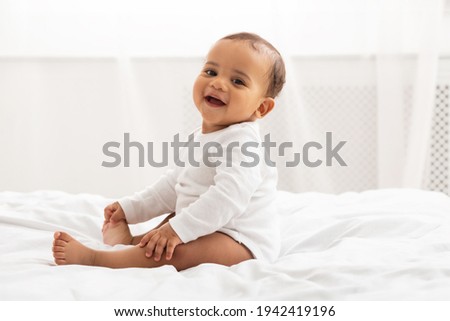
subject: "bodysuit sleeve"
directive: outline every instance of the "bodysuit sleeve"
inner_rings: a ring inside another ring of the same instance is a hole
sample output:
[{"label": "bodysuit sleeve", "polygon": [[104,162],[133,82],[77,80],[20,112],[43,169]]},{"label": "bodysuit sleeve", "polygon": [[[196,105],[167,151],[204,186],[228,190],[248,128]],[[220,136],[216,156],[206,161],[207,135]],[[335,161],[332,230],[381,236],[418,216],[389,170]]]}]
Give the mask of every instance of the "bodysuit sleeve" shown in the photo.
[{"label": "bodysuit sleeve", "polygon": [[128,223],[134,224],[146,221],[150,219],[166,213],[175,212],[176,196],[175,188],[177,171],[172,169],[167,171],[156,183],[148,187],[142,191],[138,192],[131,196],[125,197],[118,201],[124,211]]},{"label": "bodysuit sleeve", "polygon": [[[186,243],[196,239],[201,236],[213,233],[223,227],[232,219],[244,213],[254,193],[262,181],[260,167],[256,164],[263,160],[260,159],[261,153],[242,153],[243,148],[243,144],[247,144],[248,151],[257,150],[255,147],[259,138],[255,133],[246,131],[245,134],[232,132],[222,144],[224,154],[214,176],[214,185],[210,186],[197,200],[185,208],[169,221],[170,224],[182,241]],[[231,152],[226,150],[231,144],[235,145]],[[259,161],[255,163],[256,157],[257,156]],[[239,146],[235,146],[238,141]],[[249,147],[253,144],[253,149]]]}]

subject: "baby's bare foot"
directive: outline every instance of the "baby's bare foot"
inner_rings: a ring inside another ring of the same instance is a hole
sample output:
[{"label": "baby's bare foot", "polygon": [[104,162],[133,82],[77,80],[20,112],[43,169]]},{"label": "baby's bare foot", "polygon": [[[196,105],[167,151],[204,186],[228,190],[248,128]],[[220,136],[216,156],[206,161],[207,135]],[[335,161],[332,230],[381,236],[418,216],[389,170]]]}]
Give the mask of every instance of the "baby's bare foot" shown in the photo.
[{"label": "baby's bare foot", "polygon": [[71,264],[90,265],[94,265],[95,261],[96,251],[89,248],[83,245],[68,234],[64,232],[55,232],[54,237],[53,247],[52,249],[54,258],[56,264],[61,265]]},{"label": "baby's bare foot", "polygon": [[103,243],[110,245],[115,245],[119,244],[130,245],[132,244],[133,237],[131,233],[128,225],[125,220],[122,220],[118,222],[112,222],[112,221],[105,223],[102,230],[103,238]]}]

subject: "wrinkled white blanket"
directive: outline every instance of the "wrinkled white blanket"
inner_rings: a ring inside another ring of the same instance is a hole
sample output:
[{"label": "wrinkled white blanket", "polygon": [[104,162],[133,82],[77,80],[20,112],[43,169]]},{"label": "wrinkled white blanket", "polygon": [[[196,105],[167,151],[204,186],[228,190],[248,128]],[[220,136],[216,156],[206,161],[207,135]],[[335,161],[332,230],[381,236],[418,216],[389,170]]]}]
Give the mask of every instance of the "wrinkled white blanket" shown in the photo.
[{"label": "wrinkled white blanket", "polygon": [[[53,262],[51,247],[54,230],[66,230],[88,246],[105,249],[110,247],[102,244],[100,231],[103,219],[103,209],[111,200],[100,196],[85,194],[74,195],[55,191],[39,191],[31,193],[0,192],[0,300],[450,300],[450,199],[444,194],[414,190],[376,190],[359,193],[347,193],[339,195],[312,193],[299,194],[279,192],[277,201],[282,222],[282,250],[279,260],[273,264],[252,260],[230,267],[206,264],[180,272],[169,266],[153,269],[113,269],[83,266],[56,266]],[[134,227],[134,232],[143,232],[158,222],[154,221],[147,225]]]}]

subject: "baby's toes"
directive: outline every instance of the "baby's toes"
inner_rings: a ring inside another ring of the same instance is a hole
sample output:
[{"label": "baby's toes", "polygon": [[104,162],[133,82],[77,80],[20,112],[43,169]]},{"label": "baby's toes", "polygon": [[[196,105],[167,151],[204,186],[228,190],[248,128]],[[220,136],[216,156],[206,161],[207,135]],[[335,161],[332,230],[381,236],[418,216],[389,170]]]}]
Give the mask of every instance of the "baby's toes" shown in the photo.
[{"label": "baby's toes", "polygon": [[54,240],[53,245],[54,247],[59,246],[59,247],[63,247],[68,244],[66,243],[68,242],[61,240],[57,239],[59,240]]},{"label": "baby's toes", "polygon": [[53,246],[52,251],[55,252],[64,252],[65,248],[66,247],[60,246]]},{"label": "baby's toes", "polygon": [[54,260],[57,265],[63,265],[67,264],[67,261],[65,259],[61,259],[55,258],[55,260]]},{"label": "baby's toes", "polygon": [[56,251],[54,252],[53,253],[53,257],[56,259],[65,259],[65,253],[60,251]]}]

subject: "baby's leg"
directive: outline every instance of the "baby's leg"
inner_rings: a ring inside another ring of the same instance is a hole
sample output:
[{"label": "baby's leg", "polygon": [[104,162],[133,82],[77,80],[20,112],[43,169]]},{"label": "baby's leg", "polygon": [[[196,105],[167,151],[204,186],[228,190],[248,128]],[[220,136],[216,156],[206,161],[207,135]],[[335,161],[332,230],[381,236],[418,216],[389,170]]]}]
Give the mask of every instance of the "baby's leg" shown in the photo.
[{"label": "baby's leg", "polygon": [[253,258],[251,252],[243,245],[238,243],[227,235],[217,232],[200,238],[194,241],[177,246],[171,260],[167,261],[164,254],[160,261],[156,262],[153,258],[147,258],[145,255],[145,249],[138,246],[131,247],[123,250],[115,251],[99,251],[91,249],[83,245],[66,233],[62,232],[56,232],[53,247],[53,255],[55,259],[55,263],[59,265],[72,264],[76,264],[117,268],[140,267],[158,267],[164,265],[172,265],[179,271],[205,263],[213,263],[230,266],[241,262]]},{"label": "baby's leg", "polygon": [[[103,239],[103,243],[110,245],[124,244],[125,245],[137,245],[146,233],[138,236],[133,236],[130,231],[129,226],[125,220],[113,223],[109,222],[105,223],[102,229]],[[169,215],[157,226],[154,229],[158,228],[167,222],[171,218],[176,214],[174,213]]]}]

